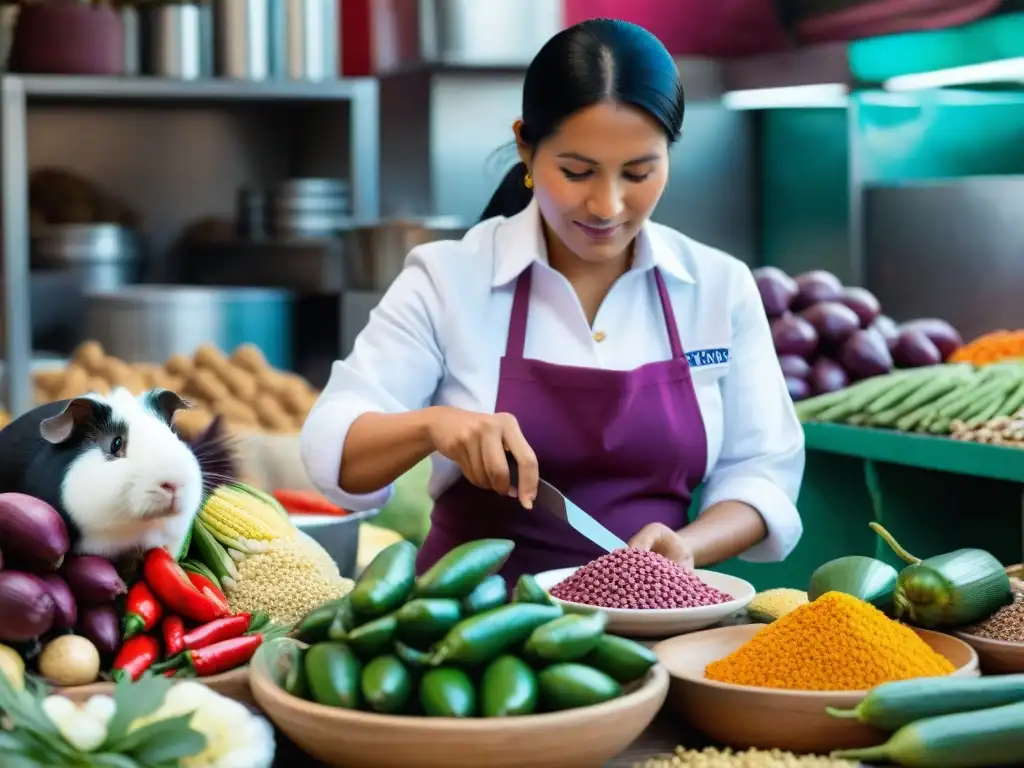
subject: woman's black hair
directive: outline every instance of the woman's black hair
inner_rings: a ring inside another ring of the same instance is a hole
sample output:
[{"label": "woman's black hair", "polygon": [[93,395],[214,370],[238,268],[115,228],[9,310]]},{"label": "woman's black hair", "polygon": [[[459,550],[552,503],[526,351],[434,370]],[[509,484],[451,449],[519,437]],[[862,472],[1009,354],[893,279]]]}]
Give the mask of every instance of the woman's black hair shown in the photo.
[{"label": "woman's black hair", "polygon": [[[579,110],[608,99],[646,110],[662,126],[671,142],[678,140],[681,134],[685,101],[676,63],[661,42],[643,27],[624,21],[604,18],[583,21],[558,33],[545,44],[528,67],[523,90],[521,140],[529,146],[535,146],[553,133],[563,120]],[[512,216],[526,208],[533,194],[525,184],[526,166],[519,161],[503,179],[484,211],[481,221],[496,216]]]}]

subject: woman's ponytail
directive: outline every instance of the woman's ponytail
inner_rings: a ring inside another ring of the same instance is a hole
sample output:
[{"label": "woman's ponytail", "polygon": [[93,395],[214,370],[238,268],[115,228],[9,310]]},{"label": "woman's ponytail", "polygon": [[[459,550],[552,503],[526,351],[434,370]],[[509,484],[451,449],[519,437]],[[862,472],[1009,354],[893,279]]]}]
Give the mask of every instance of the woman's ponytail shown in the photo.
[{"label": "woman's ponytail", "polygon": [[523,162],[517,162],[502,180],[485,209],[481,217],[481,221],[497,216],[511,217],[523,211],[530,203],[532,199],[532,189],[526,186],[527,167]]}]

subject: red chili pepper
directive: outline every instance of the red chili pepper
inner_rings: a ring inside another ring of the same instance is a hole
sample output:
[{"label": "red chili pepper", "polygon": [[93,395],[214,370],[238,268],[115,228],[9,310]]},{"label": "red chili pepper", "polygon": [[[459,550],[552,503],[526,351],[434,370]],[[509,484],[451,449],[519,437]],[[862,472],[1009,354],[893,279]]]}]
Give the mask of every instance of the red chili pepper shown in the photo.
[{"label": "red chili pepper", "polygon": [[263,637],[260,633],[227,639],[204,648],[185,651],[182,655],[190,668],[199,676],[207,676],[217,674],[238,668],[248,663],[257,649],[263,643]]},{"label": "red chili pepper", "polygon": [[228,601],[222,590],[216,584],[203,574],[187,570],[186,575],[193,586],[212,601],[220,606],[221,613],[216,618],[224,617],[230,614],[230,609]]},{"label": "red chili pepper", "polygon": [[125,599],[124,638],[128,639],[138,634],[151,631],[160,619],[163,613],[162,607],[145,582],[141,579],[130,588]]},{"label": "red chili pepper", "polygon": [[169,615],[164,620],[161,627],[165,650],[165,656],[170,657],[176,655],[185,649],[184,639],[185,635],[185,630],[184,623],[180,617],[173,615]]},{"label": "red chili pepper", "polygon": [[312,491],[289,489],[280,489],[273,491],[272,496],[291,514],[304,514],[347,515],[347,511],[331,502],[319,493]]},{"label": "red chili pepper", "polygon": [[230,612],[226,599],[222,593],[205,577],[199,577],[209,588],[196,586],[195,580],[189,578],[199,574],[187,574],[167,550],[160,548],[153,548],[146,553],[143,563],[143,572],[146,583],[161,601],[176,614],[192,621],[204,623],[226,615]]},{"label": "red chili pepper", "polygon": [[159,656],[160,647],[156,639],[147,635],[138,635],[127,640],[122,646],[113,663],[113,677],[115,681],[121,680],[125,675],[129,675],[133,681],[138,680],[146,670],[150,668]]},{"label": "red chili pepper", "polygon": [[190,650],[206,647],[218,642],[241,636],[248,630],[251,622],[251,613],[242,613],[236,615],[215,620],[194,628],[184,635],[184,648]]}]

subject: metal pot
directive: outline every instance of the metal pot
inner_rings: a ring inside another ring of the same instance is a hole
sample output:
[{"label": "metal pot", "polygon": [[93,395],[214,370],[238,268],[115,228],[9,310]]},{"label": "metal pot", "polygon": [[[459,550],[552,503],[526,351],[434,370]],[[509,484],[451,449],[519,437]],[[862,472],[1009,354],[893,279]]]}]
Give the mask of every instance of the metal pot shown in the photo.
[{"label": "metal pot", "polygon": [[114,224],[64,224],[43,227],[33,232],[30,249],[32,265],[43,269],[60,269],[77,273],[85,290],[115,290],[138,279],[141,265],[141,246],[136,232]]},{"label": "metal pot", "polygon": [[176,354],[190,355],[202,344],[211,343],[223,349],[233,349],[245,341],[259,346],[270,364],[278,368],[289,369],[291,365],[291,295],[286,291],[254,288],[204,287],[146,284],[113,291],[96,291],[87,294],[86,337],[97,340],[109,354],[127,361],[161,363]]},{"label": "metal pot", "polygon": [[375,291],[385,290],[402,270],[407,256],[412,249],[425,243],[448,239],[459,239],[465,234],[466,226],[458,217],[439,216],[420,219],[393,219],[366,226],[357,226],[344,230],[343,235],[346,284],[350,290]]}]

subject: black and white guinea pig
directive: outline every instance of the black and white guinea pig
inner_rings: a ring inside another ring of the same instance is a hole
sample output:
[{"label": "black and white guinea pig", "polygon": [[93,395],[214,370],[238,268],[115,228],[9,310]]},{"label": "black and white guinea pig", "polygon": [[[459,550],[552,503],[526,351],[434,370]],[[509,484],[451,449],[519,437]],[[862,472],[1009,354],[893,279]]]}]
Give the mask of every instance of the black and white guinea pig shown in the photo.
[{"label": "black and white guinea pig", "polygon": [[203,476],[196,456],[171,428],[175,412],[189,406],[175,393],[165,389],[153,389],[137,397],[121,387],[106,396],[92,394],[42,405],[20,416],[0,432],[0,492],[20,492],[45,500],[61,514],[68,527],[73,551],[112,557],[134,550],[166,545],[174,553],[182,546],[203,498]]}]

